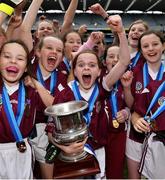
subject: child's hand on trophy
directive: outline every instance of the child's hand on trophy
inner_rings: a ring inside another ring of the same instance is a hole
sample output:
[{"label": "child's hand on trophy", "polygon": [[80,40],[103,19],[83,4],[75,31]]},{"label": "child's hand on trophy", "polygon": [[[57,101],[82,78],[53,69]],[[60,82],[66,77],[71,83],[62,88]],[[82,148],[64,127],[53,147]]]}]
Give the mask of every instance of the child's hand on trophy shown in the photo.
[{"label": "child's hand on trophy", "polygon": [[87,137],[82,141],[74,142],[68,145],[62,145],[54,142],[55,145],[63,151],[68,154],[79,153],[83,151],[85,143],[86,143],[88,137]]}]

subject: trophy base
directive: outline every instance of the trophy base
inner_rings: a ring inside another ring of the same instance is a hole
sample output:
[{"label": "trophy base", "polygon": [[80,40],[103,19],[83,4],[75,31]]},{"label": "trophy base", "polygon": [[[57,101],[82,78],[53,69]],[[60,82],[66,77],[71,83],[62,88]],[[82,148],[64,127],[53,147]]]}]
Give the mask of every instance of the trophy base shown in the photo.
[{"label": "trophy base", "polygon": [[79,178],[92,176],[96,174],[100,173],[100,170],[98,162],[94,156],[90,154],[87,154],[86,158],[83,159],[79,161],[75,162],[71,162],[69,163],[62,161],[61,160],[57,158],[54,163],[54,173],[53,178],[56,179],[68,179]]},{"label": "trophy base", "polygon": [[62,161],[67,162],[76,162],[81,160],[85,158],[86,158],[87,154],[87,152],[85,151],[80,152],[82,153],[76,154],[69,154],[69,155],[65,153],[62,151],[61,151],[59,155],[58,154],[58,158]]}]

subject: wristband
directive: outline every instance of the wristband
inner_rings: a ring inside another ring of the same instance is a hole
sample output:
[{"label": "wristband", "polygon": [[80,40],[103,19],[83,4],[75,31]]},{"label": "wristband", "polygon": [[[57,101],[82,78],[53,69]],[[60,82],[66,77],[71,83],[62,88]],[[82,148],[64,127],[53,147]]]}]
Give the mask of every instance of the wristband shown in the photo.
[{"label": "wristband", "polygon": [[0,11],[3,12],[8,15],[11,16],[14,11],[14,8],[4,3],[0,3]]},{"label": "wristband", "polygon": [[105,22],[108,20],[109,16],[108,14],[104,19]]}]

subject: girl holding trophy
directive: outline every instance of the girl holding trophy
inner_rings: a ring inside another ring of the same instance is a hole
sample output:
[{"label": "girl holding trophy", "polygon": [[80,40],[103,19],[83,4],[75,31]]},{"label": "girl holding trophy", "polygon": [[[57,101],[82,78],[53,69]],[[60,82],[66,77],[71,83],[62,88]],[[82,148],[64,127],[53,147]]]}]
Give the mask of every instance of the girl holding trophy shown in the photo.
[{"label": "girl holding trophy", "polygon": [[[121,76],[125,71],[130,61],[129,51],[127,41],[121,19],[119,15],[116,15],[109,17],[107,23],[112,29],[117,32],[120,40],[120,60],[112,70],[104,77],[103,84],[99,83],[98,79],[100,76],[101,70],[100,61],[96,54],[92,51],[88,50],[83,51],[77,54],[73,62],[72,66],[75,80],[69,82],[68,87],[63,89],[58,96],[55,97],[54,104],[75,100],[84,100],[89,103],[89,107],[87,112],[85,116],[86,118],[86,122],[89,128],[90,134],[91,135],[88,139],[88,141],[95,151],[97,157],[100,162],[103,161],[103,165],[100,165],[101,169],[101,177],[105,176],[105,159],[101,159],[100,157],[103,157],[104,150],[103,146],[106,144],[107,132],[107,120],[105,116],[104,105],[104,99],[115,83]],[[48,123],[47,130],[50,137],[54,129],[50,128]]]}]

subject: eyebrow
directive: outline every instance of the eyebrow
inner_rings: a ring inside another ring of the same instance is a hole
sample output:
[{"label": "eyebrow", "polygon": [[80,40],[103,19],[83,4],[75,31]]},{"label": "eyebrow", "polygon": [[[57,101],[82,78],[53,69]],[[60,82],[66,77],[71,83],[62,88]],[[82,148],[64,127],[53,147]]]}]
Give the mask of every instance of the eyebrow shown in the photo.
[{"label": "eyebrow", "polygon": [[[11,52],[3,51],[2,52],[2,53],[11,54]],[[17,54],[19,55],[15,55],[18,56],[27,57],[25,56],[27,55]]]}]

